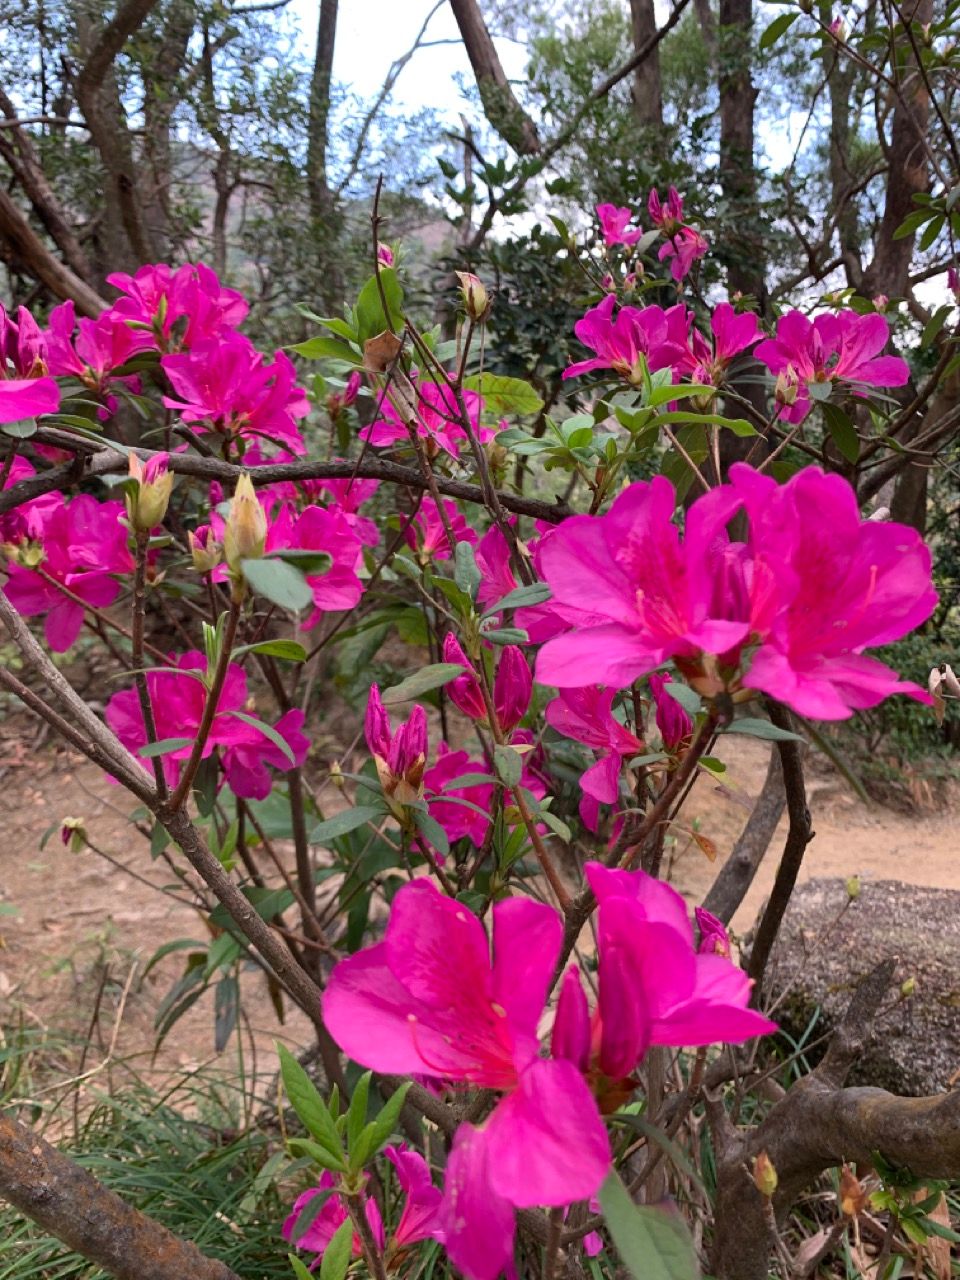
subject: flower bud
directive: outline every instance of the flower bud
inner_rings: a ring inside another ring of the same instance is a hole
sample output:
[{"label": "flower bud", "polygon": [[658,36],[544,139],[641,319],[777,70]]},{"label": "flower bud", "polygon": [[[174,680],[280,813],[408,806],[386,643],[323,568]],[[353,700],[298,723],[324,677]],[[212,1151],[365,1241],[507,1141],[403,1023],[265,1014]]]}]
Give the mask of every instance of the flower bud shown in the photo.
[{"label": "flower bud", "polygon": [[457,272],[461,287],[461,295],[467,315],[472,321],[481,322],[487,318],[491,308],[491,302],[486,288],[479,277],[471,273]]},{"label": "flower bud", "polygon": [[588,1070],[591,1042],[590,1018],[587,1001],[582,985],[578,966],[573,964],[566,970],[560,990],[551,1038],[551,1053],[553,1057],[570,1061],[582,1074]]},{"label": "flower bud", "polygon": [[426,714],[422,706],[415,704],[407,721],[392,733],[389,715],[382,702],[378,686],[371,685],[365,719],[365,736],[374,761],[384,794],[395,813],[399,814],[403,807],[418,802],[423,796],[423,781],[428,743]]},{"label": "flower bud", "polygon": [[674,682],[669,674],[654,674],[648,677],[656,709],[655,719],[663,741],[664,748],[669,752],[678,751],[691,737],[693,730],[693,721],[677,700],[665,691],[665,686]]},{"label": "flower bud", "polygon": [[900,998],[907,999],[915,994],[917,984],[915,977],[910,977],[903,982],[900,987]]},{"label": "flower bud", "polygon": [[887,309],[889,303],[889,299],[888,295],[882,294],[876,294],[872,300],[873,304],[877,312],[884,313]]},{"label": "flower bud", "polygon": [[960,273],[956,268],[950,267],[947,272],[947,286],[957,302],[960,302]]},{"label": "flower bud", "polygon": [[698,954],[714,954],[729,959],[731,952],[729,936],[725,927],[721,921],[711,913],[702,907],[695,907],[695,917],[700,934],[700,941],[698,949]]},{"label": "flower bud", "polygon": [[506,733],[515,728],[526,713],[529,706],[532,692],[532,678],[527,661],[519,647],[510,645],[503,648],[497,670],[494,687],[494,705],[501,730]]},{"label": "flower bud", "polygon": [[223,546],[225,558],[232,573],[241,574],[241,560],[259,558],[263,556],[267,531],[266,517],[248,474],[242,474],[238,480],[224,527]]},{"label": "flower bud", "polygon": [[144,465],[132,450],[129,455],[129,476],[136,483],[126,495],[126,505],[130,525],[137,532],[148,533],[164,521],[173,485],[174,475],[167,467],[169,453],[157,453]]},{"label": "flower bud", "polygon": [[201,525],[194,531],[188,532],[188,541],[191,553],[194,570],[202,574],[210,573],[221,561],[223,557],[223,546],[215,540],[211,526],[207,525]]},{"label": "flower bud", "polygon": [[377,249],[377,259],[380,266],[388,268],[393,267],[395,263],[395,256],[391,247],[387,244],[378,242]]},{"label": "flower bud", "polygon": [[62,843],[73,853],[79,853],[87,846],[87,834],[85,828],[85,820],[80,817],[65,817],[62,821],[60,834]]},{"label": "flower bud", "polygon": [[854,901],[859,898],[861,891],[861,879],[857,876],[849,876],[845,882],[845,886],[849,900]]},{"label": "flower bud", "polygon": [[753,1180],[756,1187],[762,1196],[769,1199],[775,1194],[778,1184],[778,1175],[766,1151],[762,1151],[753,1159]]},{"label": "flower bud", "polygon": [[608,272],[604,274],[601,280],[601,286],[605,292],[612,293],[616,293],[616,283],[612,274]]},{"label": "flower bud", "polygon": [[779,373],[777,377],[774,389],[776,404],[786,407],[790,407],[796,402],[799,390],[798,380],[793,369],[788,367],[786,371]]},{"label": "flower bud", "polygon": [[480,685],[475,670],[456,637],[452,632],[448,632],[443,641],[442,655],[444,663],[459,664],[464,668],[464,674],[457,677],[445,686],[449,698],[457,708],[472,719],[485,724],[487,720],[487,712]]}]

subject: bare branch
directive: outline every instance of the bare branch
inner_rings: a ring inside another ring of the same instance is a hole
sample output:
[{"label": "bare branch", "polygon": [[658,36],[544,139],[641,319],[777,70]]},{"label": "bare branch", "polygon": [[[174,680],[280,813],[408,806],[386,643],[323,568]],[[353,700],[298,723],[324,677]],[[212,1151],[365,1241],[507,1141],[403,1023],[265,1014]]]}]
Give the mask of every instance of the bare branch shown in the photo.
[{"label": "bare branch", "polygon": [[503,139],[521,155],[536,155],[540,150],[540,142],[534,121],[522,108],[505,73],[494,43],[485,22],[477,0],[449,0],[474,73],[486,116],[490,124]]}]

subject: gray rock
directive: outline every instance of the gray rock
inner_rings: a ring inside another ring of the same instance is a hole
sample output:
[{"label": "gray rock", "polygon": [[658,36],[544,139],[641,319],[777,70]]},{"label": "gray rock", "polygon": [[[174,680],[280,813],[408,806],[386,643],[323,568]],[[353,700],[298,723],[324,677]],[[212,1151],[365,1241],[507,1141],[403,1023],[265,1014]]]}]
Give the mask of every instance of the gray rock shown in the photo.
[{"label": "gray rock", "polygon": [[[911,1096],[943,1092],[960,1069],[960,892],[908,885],[897,881],[863,881],[859,897],[851,901],[842,878],[806,881],[794,894],[768,968],[764,1004],[778,1000],[774,1015],[788,1033],[799,1040],[819,1009],[820,1016],[810,1038],[817,1039],[836,1025],[860,979],[884,958],[896,957],[897,966],[888,1001],[877,1020],[873,1042],[849,1077],[849,1083],[873,1085]],[[902,995],[901,983],[915,983],[909,995]],[[822,1054],[822,1048],[810,1055],[815,1062]]]}]

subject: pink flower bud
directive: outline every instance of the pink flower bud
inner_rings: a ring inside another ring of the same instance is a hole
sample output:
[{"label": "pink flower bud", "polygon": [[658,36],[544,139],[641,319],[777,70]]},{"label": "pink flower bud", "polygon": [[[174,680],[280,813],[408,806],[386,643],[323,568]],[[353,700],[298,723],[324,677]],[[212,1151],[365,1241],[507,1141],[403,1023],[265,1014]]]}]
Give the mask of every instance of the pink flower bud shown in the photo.
[{"label": "pink flower bud", "polygon": [[672,682],[672,677],[668,674],[654,674],[648,677],[656,709],[655,717],[666,751],[676,751],[692,733],[693,724],[689,715],[677,701],[664,691],[665,685]]},{"label": "pink flower bud", "polygon": [[409,805],[421,799],[423,794],[423,780],[428,744],[426,712],[419,704],[414,706],[407,721],[392,731],[388,712],[383,705],[378,685],[371,685],[365,718],[365,734],[385,796],[397,806]]},{"label": "pink flower bud", "polygon": [[529,667],[521,649],[516,646],[506,646],[502,651],[496,675],[494,689],[494,703],[500,728],[507,733],[518,724],[528,709],[532,692],[532,678]]},{"label": "pink flower bud", "polygon": [[725,927],[721,921],[710,912],[701,907],[695,907],[695,916],[700,935],[700,941],[698,949],[699,954],[714,954],[729,960],[731,952],[729,936]]},{"label": "pink flower bud", "polygon": [[444,687],[450,699],[458,709],[471,718],[483,724],[487,721],[486,707],[475,671],[454,634],[450,632],[444,638],[442,656],[445,663],[459,663],[464,669],[464,674],[456,678]]},{"label": "pink flower bud", "polygon": [[371,754],[382,756],[385,760],[390,752],[391,732],[389,716],[382,703],[379,687],[373,683],[369,692],[364,725],[366,741]]},{"label": "pink flower bud", "polygon": [[487,289],[481,280],[475,274],[463,272],[456,272],[461,288],[461,296],[467,316],[475,322],[482,322],[488,316],[491,306],[491,302]]},{"label": "pink flower bud", "polygon": [[351,405],[356,401],[361,385],[361,376],[358,371],[354,371],[350,375],[343,393],[343,403],[345,407]]},{"label": "pink flower bud", "polygon": [[198,573],[205,574],[211,572],[222,560],[223,548],[214,538],[212,528],[208,525],[201,525],[194,531],[188,532],[188,540],[192,557],[193,567]]},{"label": "pink flower bud", "polygon": [[144,465],[132,450],[129,455],[129,476],[136,484],[129,487],[134,491],[126,494],[126,504],[129,521],[134,530],[147,533],[162,522],[166,513],[174,479],[173,473],[168,470],[169,453],[157,453]]},{"label": "pink flower bud", "polygon": [[947,272],[947,283],[949,291],[952,292],[956,300],[960,303],[960,273],[956,268],[950,267]]},{"label": "pink flower bud", "polygon": [[551,1053],[553,1057],[567,1060],[573,1063],[581,1073],[585,1073],[589,1066],[591,1035],[589,1012],[586,998],[582,985],[578,966],[574,964],[568,968],[562,981],[551,1038]]},{"label": "pink flower bud", "polygon": [[377,255],[378,261],[381,266],[389,268],[394,266],[395,258],[392,248],[388,245],[383,243],[378,243],[377,250]]}]

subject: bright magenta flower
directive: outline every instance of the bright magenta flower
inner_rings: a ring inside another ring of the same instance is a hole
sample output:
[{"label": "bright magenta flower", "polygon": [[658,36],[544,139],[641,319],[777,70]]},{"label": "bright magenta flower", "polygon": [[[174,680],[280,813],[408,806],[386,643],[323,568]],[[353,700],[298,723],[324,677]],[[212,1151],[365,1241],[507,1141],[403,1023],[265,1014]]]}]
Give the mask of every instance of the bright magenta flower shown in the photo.
[{"label": "bright magenta flower", "polygon": [[715,954],[729,959],[731,953],[731,948],[729,936],[723,923],[714,915],[702,907],[696,907],[694,913],[700,937],[698,948],[698,954]]},{"label": "bright magenta flower", "polygon": [[648,210],[651,220],[661,231],[668,242],[661,247],[658,257],[661,262],[671,258],[671,275],[677,283],[688,274],[694,262],[705,255],[709,247],[708,243],[701,233],[683,222],[683,200],[675,188],[670,186],[667,202],[662,204],[657,190],[651,190],[648,201]]},{"label": "bright magenta flower", "polygon": [[121,502],[99,502],[91,496],[81,494],[69,502],[60,501],[44,510],[39,537],[43,552],[38,571],[12,560],[7,566],[8,580],[5,590],[13,606],[25,617],[43,615],[47,643],[54,652],[65,652],[75,641],[83,624],[84,605],[68,597],[57,584],[67,589],[86,604],[101,608],[113,603],[120,591],[120,584],[113,575],[131,573],[134,565],[128,546],[128,529],[120,522],[125,508]]},{"label": "bright magenta flower", "polygon": [[759,340],[760,334],[757,316],[751,312],[738,313],[730,303],[721,303],[714,310],[711,317],[712,344],[696,329],[691,327],[686,357],[677,367],[681,373],[697,383],[719,386],[723,383],[727,369],[732,361]]},{"label": "bright magenta flower", "polygon": [[378,686],[374,683],[370,688],[365,718],[365,737],[376,766],[379,779],[387,798],[402,806],[416,802],[422,797],[424,788],[423,781],[428,745],[426,713],[420,704],[414,705],[407,720],[393,732],[389,714],[383,704]]},{"label": "bright magenta flower", "polygon": [[188,351],[162,357],[161,365],[179,398],[164,396],[164,406],[178,410],[183,420],[201,431],[213,430],[231,439],[260,439],[270,443],[280,443],[294,454],[301,455],[307,450],[295,421],[308,413],[309,407],[303,388],[296,386],[296,372],[289,358],[281,351],[276,352],[273,364],[267,365],[263,355],[243,336],[231,333],[218,340],[200,345]]},{"label": "bright magenta flower", "polygon": [[183,350],[224,337],[246,317],[249,307],[241,294],[222,285],[214,271],[203,264],[187,263],[175,270],[166,264],[151,264],[141,267],[134,275],[115,273],[108,276],[107,281],[123,294],[108,312],[126,322],[131,322],[138,336],[138,346],[156,347],[164,351],[169,350],[175,327],[178,323],[183,330],[177,344]]},{"label": "bright magenta flower", "polygon": [[584,1070],[615,1082],[630,1075],[650,1045],[689,1047],[721,1042],[738,1043],[776,1031],[776,1024],[748,1006],[752,983],[724,954],[697,947],[684,901],[671,887],[641,871],[629,872],[608,869],[593,861],[584,866],[587,878],[598,900],[598,1004],[590,1020],[576,967],[568,971],[562,987],[553,1034],[553,1050]]},{"label": "bright magenta flower", "polygon": [[[434,456],[441,451],[458,458],[462,448],[469,447],[467,434],[461,423],[460,412],[454,392],[449,386],[432,382],[420,381],[416,383],[418,415],[417,434],[424,441],[428,454]],[[383,416],[359,431],[360,438],[379,448],[409,441],[409,433],[399,414],[390,402],[384,402]],[[473,431],[482,444],[491,440],[497,432],[479,423],[484,401],[475,391],[465,390],[462,395]]]},{"label": "bright magenta flower", "polygon": [[[304,713],[297,708],[286,713],[272,726],[288,745],[293,761],[256,726],[239,717],[249,714],[246,673],[237,663],[230,663],[204,752],[205,759],[218,747],[223,749],[223,764],[227,783],[236,796],[261,800],[269,796],[272,781],[267,765],[284,772],[304,763],[310,740],[302,732]],[[150,670],[145,676],[159,739],[194,739],[200,726],[207,693],[199,675],[207,669],[206,657],[198,651],[189,651],[171,659],[171,665],[179,670]],[[122,743],[134,754],[148,742],[137,692],[131,688],[114,694],[105,709],[105,719]],[[175,787],[180,775],[180,765],[191,755],[191,742],[162,756],[165,777],[170,787]]]},{"label": "bright magenta flower", "polygon": [[135,375],[114,376],[114,372],[128,361],[142,346],[137,332],[112,310],[105,311],[96,320],[84,317],[76,321],[73,301],[66,301],[51,312],[46,338],[47,359],[51,373],[56,376],[75,376],[90,390],[105,401],[98,415],[103,420],[116,411],[117,402],[110,388],[121,384],[136,393],[140,388],[140,379]]},{"label": "bright magenta flower", "polygon": [[[45,522],[49,515],[64,504],[63,496],[58,492],[51,492],[20,503],[11,510],[0,515],[0,543],[18,544],[25,541],[38,541],[42,538]],[[19,454],[12,459],[3,489],[9,489],[37,474],[34,466]]]},{"label": "bright magenta flower", "polygon": [[758,346],[755,353],[785,387],[796,393],[792,403],[782,403],[780,416],[791,422],[801,422],[810,410],[812,397],[809,388],[839,381],[852,383],[860,395],[864,386],[895,387],[905,385],[909,378],[909,366],[901,357],[879,355],[889,340],[889,322],[880,314],[860,315],[851,311],[823,314],[811,321],[798,310],[779,317],[775,339],[767,339]]},{"label": "bright magenta flower", "polygon": [[609,293],[598,305],[590,310],[574,326],[575,333],[583,344],[597,353],[593,358],[575,363],[563,371],[563,379],[602,369],[611,369],[634,387],[642,384],[644,363],[650,372],[669,367],[683,360],[686,348],[673,340],[668,330],[668,313],[656,305],[640,309],[630,306],[621,307],[615,319],[613,315],[616,298]]},{"label": "bright magenta flower", "polygon": [[444,1199],[446,1247],[452,1262],[472,1280],[492,1280],[511,1260],[514,1228],[513,1207],[566,1204],[595,1194],[610,1165],[610,1152],[605,1129],[582,1077],[570,1062],[540,1059],[537,1030],[562,940],[562,923],[554,909],[521,897],[499,902],[493,906],[493,959],[483,925],[465,906],[444,896],[426,879],[404,885],[395,896],[384,940],[338,963],[323,998],[324,1021],[337,1043],[354,1060],[377,1071],[428,1076],[440,1081],[494,1089],[505,1094],[481,1129],[464,1123],[457,1132],[447,1171]]},{"label": "bright magenta flower", "polygon": [[629,224],[633,216],[632,210],[627,207],[618,207],[609,203],[596,205],[596,210],[605,244],[609,246],[617,245],[632,246],[643,236],[642,227],[631,228]]},{"label": "bright magenta flower", "polygon": [[[683,542],[673,521],[674,489],[663,477],[629,486],[603,517],[579,516],[566,521],[545,544],[541,572],[553,589],[553,605],[574,627],[546,643],[538,656],[536,679],[561,687],[581,687],[599,681],[620,689],[672,658],[684,676],[707,694],[742,686],[765,691],[804,715],[837,720],[899,691],[924,701],[926,695],[862,652],[902,636],[928,618],[937,600],[930,578],[930,554],[917,533],[901,525],[860,520],[854,493],[845,479],[808,467],[782,486],[741,463],[731,469],[731,484],[714,489],[690,506]],[[725,526],[742,505],[750,518],[751,536],[747,543],[730,542]]]},{"label": "bright magenta flower", "polygon": [[48,375],[45,338],[29,311],[20,307],[16,323],[11,319],[0,303],[0,424],[10,423],[56,412],[60,403],[60,388]]},{"label": "bright magenta flower", "polygon": [[462,786],[455,785],[458,779],[471,775],[492,776],[489,766],[481,759],[471,758],[465,750],[453,750],[442,740],[438,745],[436,759],[433,765],[424,772],[423,780],[429,813],[443,828],[451,844],[466,836],[477,847],[481,846],[491,821],[494,790],[493,782],[478,782]]},{"label": "bright magenta flower", "polygon": [[420,1154],[402,1143],[396,1146],[391,1145],[384,1148],[384,1154],[394,1165],[399,1183],[406,1196],[401,1216],[392,1238],[396,1246],[403,1248],[422,1240],[432,1238],[442,1240],[444,1236],[441,1211],[442,1193],[432,1182],[429,1166]]},{"label": "bright magenta flower", "polygon": [[[319,1195],[331,1192],[337,1182],[330,1170],[323,1170],[317,1185],[298,1196],[282,1228],[282,1238],[299,1249],[314,1252],[318,1255],[309,1269],[314,1271],[337,1231],[350,1215],[339,1193],[330,1194],[308,1227],[298,1235],[297,1224],[302,1216],[308,1216],[311,1203]],[[385,1243],[382,1219],[375,1200],[362,1191],[361,1196],[366,1217],[378,1247],[382,1249]],[[362,1245],[355,1230],[352,1237],[352,1256],[358,1259],[362,1254]]]},{"label": "bright magenta flower", "polygon": [[668,199],[662,203],[659,194],[655,188],[650,191],[648,199],[648,212],[652,223],[656,226],[666,235],[671,235],[683,225],[683,199],[673,185],[668,188]]},{"label": "bright magenta flower", "polygon": [[[476,562],[483,576],[478,591],[478,603],[487,609],[520,585],[512,569],[510,548],[503,532],[493,524],[477,545]],[[543,605],[525,606],[516,610],[514,616],[516,627],[526,630],[530,643],[539,643],[563,629],[564,623],[555,613],[549,602]],[[527,549],[538,574],[542,549],[553,532],[553,527],[537,521],[538,536],[527,542]]]},{"label": "bright magenta flower", "polygon": [[596,685],[588,685],[581,688],[560,690],[558,697],[548,704],[545,713],[546,721],[560,734],[599,751],[599,760],[580,777],[581,798],[580,815],[592,831],[597,831],[598,803],[616,805],[619,798],[619,780],[623,759],[643,752],[644,744],[612,715],[612,704],[617,692],[614,688],[605,689]]},{"label": "bright magenta flower", "polygon": [[[444,525],[433,497],[425,496],[413,520],[407,523],[404,534],[407,544],[419,553],[423,559],[446,560],[453,554]],[[475,530],[469,525],[453,499],[442,499],[443,508],[456,542],[465,542],[475,546],[478,540]]]}]

